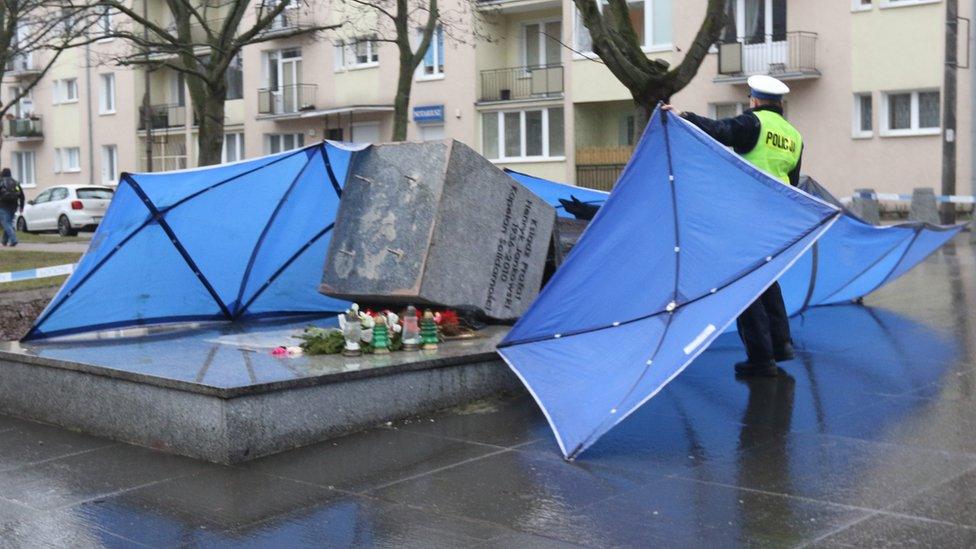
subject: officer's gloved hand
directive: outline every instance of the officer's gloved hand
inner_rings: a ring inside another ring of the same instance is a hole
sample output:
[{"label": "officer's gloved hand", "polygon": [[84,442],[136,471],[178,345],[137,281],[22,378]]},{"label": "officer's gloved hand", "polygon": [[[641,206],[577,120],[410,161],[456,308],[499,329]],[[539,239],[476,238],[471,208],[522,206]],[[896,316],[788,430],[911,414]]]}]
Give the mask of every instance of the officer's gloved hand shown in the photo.
[{"label": "officer's gloved hand", "polygon": [[580,201],[579,199],[572,195],[571,196],[571,200],[559,199],[560,203],[567,212],[573,215],[576,219],[583,220],[592,220],[600,206],[585,203]]}]

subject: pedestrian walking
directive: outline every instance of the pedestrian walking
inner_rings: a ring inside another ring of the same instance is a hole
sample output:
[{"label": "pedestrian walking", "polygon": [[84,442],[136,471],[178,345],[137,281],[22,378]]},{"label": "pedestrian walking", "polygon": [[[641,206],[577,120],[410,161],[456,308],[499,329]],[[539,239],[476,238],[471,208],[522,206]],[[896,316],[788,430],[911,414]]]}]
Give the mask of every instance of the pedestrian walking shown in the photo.
[{"label": "pedestrian walking", "polygon": [[21,186],[12,176],[9,168],[3,168],[0,172],[0,227],[3,231],[2,240],[2,246],[16,246],[18,242],[16,234],[15,223],[16,216],[18,212],[22,213],[25,202],[25,197]]}]

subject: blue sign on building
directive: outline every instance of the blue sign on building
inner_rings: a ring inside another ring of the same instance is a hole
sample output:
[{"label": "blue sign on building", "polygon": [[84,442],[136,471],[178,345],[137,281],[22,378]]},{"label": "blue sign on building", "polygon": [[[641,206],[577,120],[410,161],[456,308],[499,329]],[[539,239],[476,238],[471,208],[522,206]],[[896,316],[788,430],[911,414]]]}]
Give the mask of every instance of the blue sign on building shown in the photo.
[{"label": "blue sign on building", "polygon": [[417,123],[444,122],[444,105],[427,105],[425,106],[417,106],[413,108],[413,120]]}]

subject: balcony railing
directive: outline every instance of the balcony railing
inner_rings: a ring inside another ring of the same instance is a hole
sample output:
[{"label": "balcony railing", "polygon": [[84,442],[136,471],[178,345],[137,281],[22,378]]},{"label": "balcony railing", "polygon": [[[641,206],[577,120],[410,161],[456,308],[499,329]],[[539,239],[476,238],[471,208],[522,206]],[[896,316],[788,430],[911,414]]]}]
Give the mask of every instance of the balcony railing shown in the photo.
[{"label": "balcony railing", "polygon": [[39,73],[40,69],[34,67],[32,60],[32,55],[28,54],[16,54],[10,59],[8,61],[5,67],[5,72],[9,73],[12,76],[25,75]]},{"label": "balcony railing", "polygon": [[563,65],[547,65],[514,67],[481,71],[481,86],[480,101],[505,101],[535,99],[557,97],[563,95]]},{"label": "balcony railing", "polygon": [[[312,13],[296,4],[292,7],[285,8],[280,14],[276,16],[270,25],[261,32],[265,35],[278,33],[306,27],[313,25],[312,17]],[[275,9],[274,5],[259,5],[255,7],[256,17],[266,16],[268,12]]]},{"label": "balcony railing", "polygon": [[8,119],[4,121],[4,137],[22,140],[33,140],[43,138],[42,123],[40,119],[36,118],[24,118]]},{"label": "balcony railing", "polygon": [[816,63],[817,34],[811,32],[795,31],[776,35],[768,35],[717,44],[719,56],[719,79],[728,79],[732,80],[758,74],[765,74],[785,79],[819,77],[820,73]]},{"label": "balcony railing", "polygon": [[291,114],[315,109],[315,101],[317,89],[317,84],[297,84],[281,86],[277,88],[263,88],[258,90],[258,113],[262,115],[276,115]]},{"label": "balcony railing", "polygon": [[626,164],[598,164],[594,165],[576,165],[576,182],[577,186],[606,191],[610,191],[620,176]]},{"label": "balcony railing", "polygon": [[[187,107],[173,104],[149,105],[149,118],[150,127],[154,130],[172,128],[185,127]],[[145,107],[139,107],[139,130],[145,130],[147,120]]]}]

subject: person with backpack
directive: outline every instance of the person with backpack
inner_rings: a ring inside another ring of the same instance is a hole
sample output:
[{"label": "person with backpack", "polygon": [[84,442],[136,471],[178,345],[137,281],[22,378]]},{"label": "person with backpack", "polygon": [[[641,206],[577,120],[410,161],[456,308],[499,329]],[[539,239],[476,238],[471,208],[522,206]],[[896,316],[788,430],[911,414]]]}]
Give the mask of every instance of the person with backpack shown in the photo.
[{"label": "person with backpack", "polygon": [[0,172],[0,227],[3,231],[2,246],[17,246],[17,240],[14,220],[18,212],[23,212],[25,197],[20,184],[12,176],[9,168],[3,168]]}]

